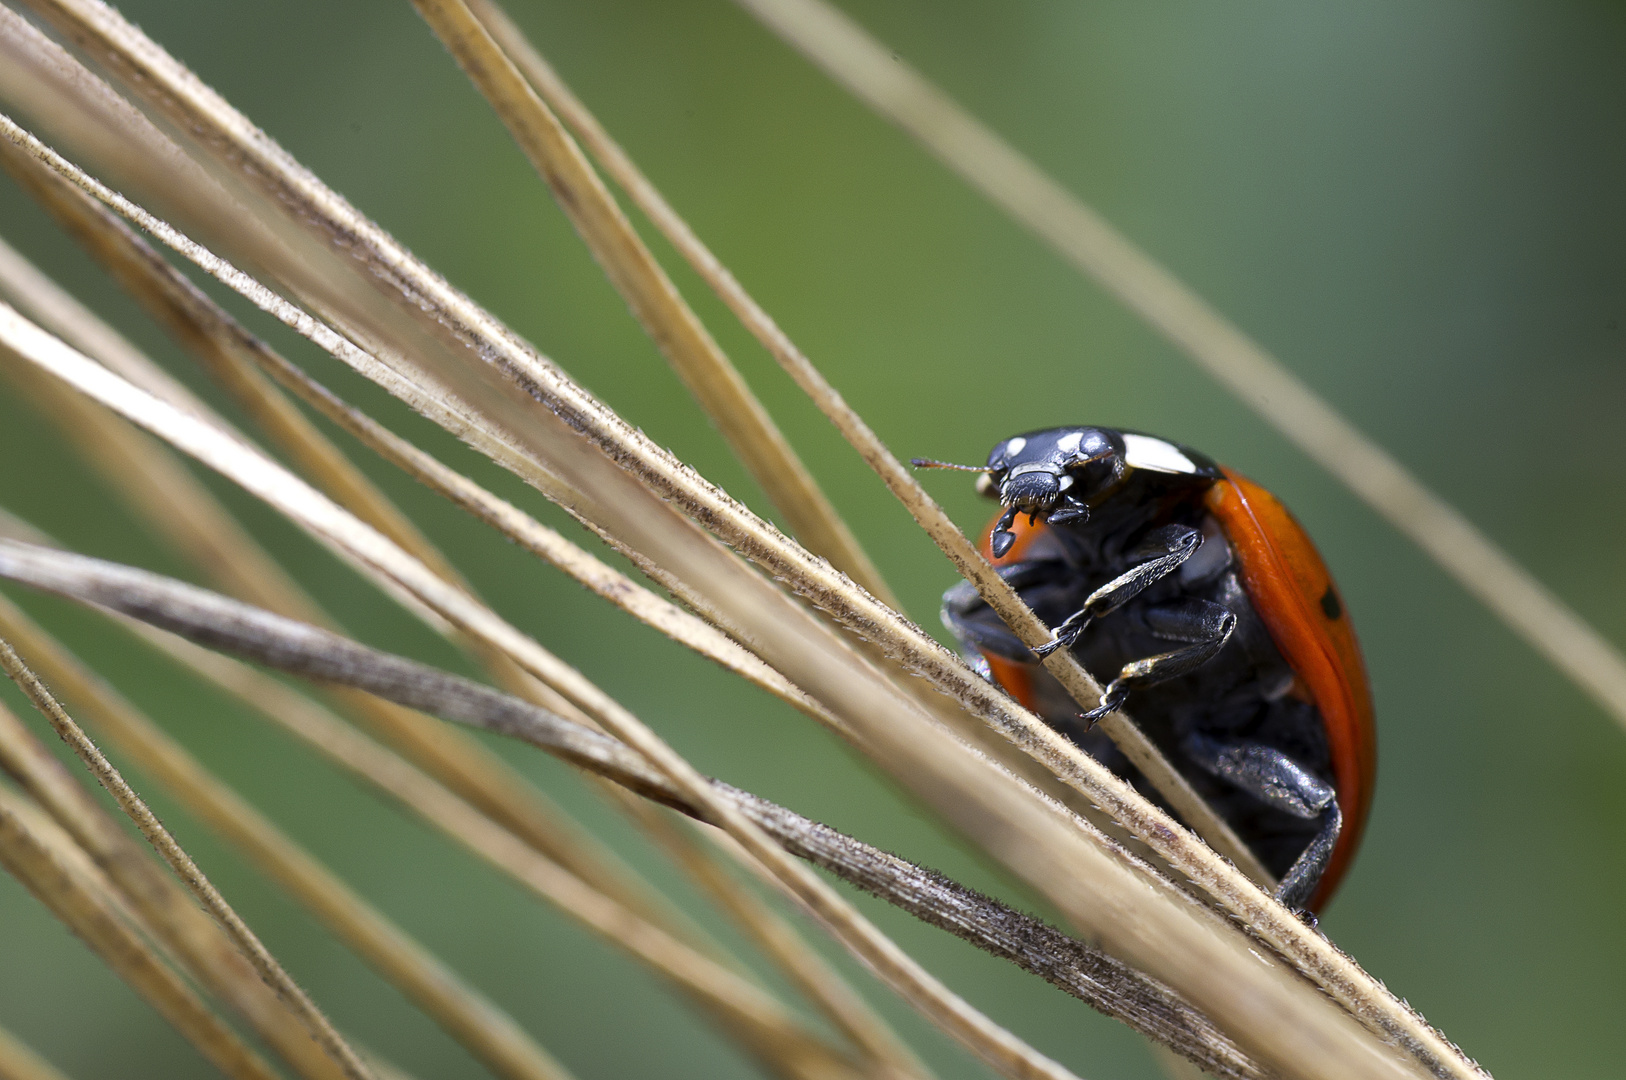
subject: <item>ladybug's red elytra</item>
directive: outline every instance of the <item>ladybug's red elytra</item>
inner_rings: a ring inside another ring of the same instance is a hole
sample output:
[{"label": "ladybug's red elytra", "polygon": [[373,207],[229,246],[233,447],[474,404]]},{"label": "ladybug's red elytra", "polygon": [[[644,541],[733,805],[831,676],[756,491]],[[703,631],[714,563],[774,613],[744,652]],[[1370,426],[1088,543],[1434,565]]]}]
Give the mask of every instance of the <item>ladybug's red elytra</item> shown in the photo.
[{"label": "ladybug's red elytra", "polygon": [[[1375,726],[1364,664],[1341,597],[1310,539],[1277,499],[1261,487],[1183,446],[1141,433],[1094,427],[1061,427],[1014,436],[997,444],[981,469],[918,459],[917,465],[979,472],[978,487],[1004,507],[983,538],[984,553],[1056,635],[1040,650],[1028,649],[964,581],[945,593],[943,616],[975,665],[1028,708],[1131,782],[1141,778],[1093,724],[1133,695],[1135,720],[1278,878],[1277,897],[1295,910],[1316,912],[1328,901],[1354,856],[1370,805],[1376,766]],[[1095,675],[1112,674],[1100,706],[1083,714],[1039,660],[1065,646]]]}]

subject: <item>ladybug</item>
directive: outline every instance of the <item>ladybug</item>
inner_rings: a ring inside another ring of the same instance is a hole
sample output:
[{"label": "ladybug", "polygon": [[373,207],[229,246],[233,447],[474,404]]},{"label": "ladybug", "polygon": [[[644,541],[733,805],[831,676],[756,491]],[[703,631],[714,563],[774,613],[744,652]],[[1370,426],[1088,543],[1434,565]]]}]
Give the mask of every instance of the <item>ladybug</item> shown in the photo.
[{"label": "ladybug", "polygon": [[[1274,495],[1192,449],[1145,434],[1098,427],[1058,427],[1005,438],[980,468],[917,459],[915,465],[979,472],[978,490],[1003,504],[983,538],[983,552],[1055,635],[1037,650],[1025,646],[966,581],[944,595],[943,618],[979,671],[1052,726],[1132,783],[1140,774],[1093,723],[1132,699],[1135,720],[1280,881],[1276,896],[1294,910],[1312,914],[1328,901],[1354,856],[1371,801],[1376,763],[1375,727],[1365,667],[1342,598],[1308,536]],[[1099,707],[1083,713],[1040,662],[1044,656],[1065,646],[1090,672],[1110,678]]]}]

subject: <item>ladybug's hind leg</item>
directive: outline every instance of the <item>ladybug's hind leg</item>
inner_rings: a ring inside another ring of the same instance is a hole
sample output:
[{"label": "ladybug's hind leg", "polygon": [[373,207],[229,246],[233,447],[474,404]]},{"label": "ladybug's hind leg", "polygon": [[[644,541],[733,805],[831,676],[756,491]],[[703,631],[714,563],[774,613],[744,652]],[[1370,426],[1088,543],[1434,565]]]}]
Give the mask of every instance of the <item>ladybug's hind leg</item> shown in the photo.
[{"label": "ladybug's hind leg", "polygon": [[1125,664],[1116,678],[1106,687],[1099,706],[1080,715],[1086,725],[1092,725],[1121,706],[1133,688],[1148,686],[1190,673],[1205,664],[1216,655],[1229,639],[1237,624],[1236,616],[1223,606],[1201,599],[1189,597],[1147,607],[1136,613],[1154,635],[1169,640],[1189,642],[1188,646]]},{"label": "ladybug's hind leg", "polygon": [[1083,607],[1057,626],[1051,640],[1033,650],[1041,659],[1063,647],[1071,647],[1093,620],[1111,613],[1178,568],[1196,552],[1203,539],[1200,530],[1187,526],[1171,525],[1154,530],[1129,557],[1137,562],[1131,568],[1097,589],[1086,598]]},{"label": "ladybug's hind leg", "polygon": [[1182,747],[1189,758],[1206,771],[1228,781],[1271,806],[1305,820],[1321,820],[1317,835],[1295,861],[1277,887],[1276,898],[1296,912],[1305,908],[1328,865],[1342,827],[1342,817],[1334,789],[1278,749],[1253,742],[1227,742],[1194,733],[1185,739]]}]

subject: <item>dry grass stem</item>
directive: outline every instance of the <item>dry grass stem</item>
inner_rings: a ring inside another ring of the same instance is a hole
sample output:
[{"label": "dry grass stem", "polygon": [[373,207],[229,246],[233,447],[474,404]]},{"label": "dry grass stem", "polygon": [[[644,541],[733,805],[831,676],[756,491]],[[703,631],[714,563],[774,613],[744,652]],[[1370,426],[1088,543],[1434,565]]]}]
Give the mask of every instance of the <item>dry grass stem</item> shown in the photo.
[{"label": "dry grass stem", "polygon": [[1063,1077],[1072,1075],[981,1015],[925,971],[828,886],[779,849],[734,807],[719,800],[703,777],[638,720],[585,679],[466,594],[444,582],[406,552],[259,453],[216,428],[141,391],[0,305],[0,343],[91,397],[219,471],[286,514],[314,536],[382,572],[457,627],[503,651],[533,675],[554,687],[610,732],[651,758],[712,821],[725,827],[799,894],[856,954],[901,995],[990,1064],[1009,1074]]},{"label": "dry grass stem", "polygon": [[236,1036],[161,959],[139,933],[121,918],[118,903],[70,856],[64,856],[51,839],[31,825],[31,804],[7,786],[0,785],[0,863],[196,1048],[231,1080],[280,1080],[274,1070]]},{"label": "dry grass stem", "polygon": [[686,991],[777,1074],[793,1077],[818,1074],[822,1068],[847,1073],[853,1066],[800,1025],[760,986],[606,897],[501,830],[444,787],[293,690],[241,664],[144,627],[148,640],[190,669],[234,695],[335,764],[377,788],[449,838],[596,933],[625,950]]},{"label": "dry grass stem", "polygon": [[219,925],[198,907],[186,890],[76,781],[9,710],[0,709],[0,764],[70,837],[71,851],[84,853],[95,873],[106,878],[108,893],[129,910],[128,920],[143,927],[200,984],[242,1016],[301,1076],[314,1080],[336,1080],[344,1075],[339,1066],[312,1038],[305,1024],[258,974]]},{"label": "dry grass stem", "polygon": [[[602,595],[739,674],[808,711],[817,707],[780,677],[712,627],[641,588],[556,534],[348,406],[250,333],[160,257],[115,215],[14,149],[4,157],[15,175],[169,331],[188,347],[326,493],[419,558],[442,577],[467,590],[469,586],[425,536],[260,374],[261,369],[291,387],[387,458],[562,568]],[[69,341],[157,396],[230,427],[94,316],[0,243],[0,287]],[[555,809],[553,834],[575,833],[580,856],[568,860],[635,906],[699,943],[708,941],[704,932],[614,861],[605,849]],[[551,708],[569,707],[502,657],[459,638],[503,683]],[[140,471],[139,461],[116,456],[107,461]]]},{"label": "dry grass stem", "polygon": [[218,922],[259,974],[305,1023],[313,1037],[353,1080],[374,1080],[368,1068],[309,997],[287,973],[142,800],[4,639],[0,639],[0,665],[108,792],[208,913]]},{"label": "dry grass stem", "polygon": [[822,555],[873,594],[897,606],[880,575],[749,387],[680,295],[566,131],[462,0],[413,0],[415,6],[502,119],[638,319],[789,524],[810,550]]},{"label": "dry grass stem", "polygon": [[[859,415],[691,229],[500,8],[490,0],[471,0],[470,6],[538,92],[559,113],[597,161],[829,419],[996,612],[1031,647],[1051,640],[1052,634],[996,572]],[[1190,827],[1256,881],[1269,887],[1275,883],[1258,859],[1127,716],[1120,711],[1103,720],[1102,728]],[[1087,710],[1100,702],[1100,684],[1065,650],[1047,659],[1046,666]]]},{"label": "dry grass stem", "polygon": [[1126,305],[1421,548],[1464,587],[1626,728],[1626,656],[1450,505],[1197,294],[1019,152],[823,0],[737,0],[741,4],[860,99],[905,131],[1023,226]]},{"label": "dry grass stem", "polygon": [[[277,610],[322,621],[321,611],[178,463],[108,412],[50,380],[40,381],[23,368],[14,372],[104,473],[139,516],[229,590]],[[639,880],[618,858],[494,755],[423,718],[361,694],[346,700],[361,720],[396,743],[488,813],[587,880],[664,925],[684,928],[691,937],[706,939],[680,911]],[[157,368],[125,345],[122,357],[150,391],[200,416],[214,419],[214,414],[166,376],[150,377]],[[45,313],[63,317],[74,313],[57,303],[34,304]],[[99,344],[108,339],[108,333],[85,334],[86,343]],[[36,302],[49,296],[27,286],[21,291]],[[12,278],[15,284],[38,285],[21,273]],[[170,301],[184,301],[185,296],[171,291]],[[431,624],[443,629],[445,624],[434,617]],[[753,674],[764,678],[759,661]],[[79,335],[78,321],[69,328]]]},{"label": "dry grass stem", "polygon": [[[659,915],[671,910],[665,900],[635,879],[628,883],[628,873],[620,872],[620,864],[611,856],[606,859],[602,845],[562,815],[548,815],[552,803],[541,802],[540,792],[535,792],[504,764],[493,783],[486,776],[481,758],[498,761],[484,749],[468,743],[477,753],[472,759],[473,767],[454,774],[454,779],[462,779],[464,786],[486,795],[486,803],[496,803],[503,808],[516,806],[528,813],[518,821],[526,842],[550,857],[564,856],[573,873],[580,873],[579,867],[586,867],[598,878],[621,888],[622,894],[634,897],[633,911],[643,912],[635,901],[643,901]],[[777,1065],[784,1076],[803,1077],[807,1068],[817,1072],[834,1059],[829,1052],[808,1049],[811,1040],[786,1041],[778,1027],[766,1032],[751,1008],[724,1008],[720,1020],[770,1065]],[[412,723],[405,732],[428,757],[457,747],[457,741],[434,722],[366,695],[351,693],[350,697],[372,716],[395,717]],[[677,985],[699,995],[703,1001],[715,990],[708,986],[691,987],[683,978],[674,978]],[[115,416],[102,416],[98,421],[98,432],[122,424]],[[250,695],[253,704],[266,698],[268,688],[260,688],[260,695]],[[402,972],[403,956],[395,956],[392,968]],[[508,776],[516,777],[508,790],[503,790],[500,783]],[[313,609],[307,601],[292,606],[298,610]],[[498,1052],[515,1051],[512,1045],[495,1047]],[[286,1038],[277,1045],[287,1053]],[[463,764],[464,759],[453,757],[454,764]],[[310,1041],[302,1030],[299,1036]],[[598,929],[607,923],[601,920]],[[515,1060],[511,1053],[509,1065]]]},{"label": "dry grass stem", "polygon": [[828,1067],[844,1074],[851,1066],[798,1024],[767,992],[728,966],[699,951],[656,924],[595,889],[499,827],[445,787],[294,690],[245,666],[144,626],[143,638],[200,676],[222,688],[338,766],[385,793],[436,830],[607,940],[627,951],[684,990],[778,1074],[798,1078]]},{"label": "dry grass stem", "polygon": [[37,1053],[28,1045],[7,1029],[0,1027],[0,1080],[69,1080],[66,1075]]},{"label": "dry grass stem", "polygon": [[[118,219],[52,174],[24,167],[19,176],[56,215],[170,331],[204,358],[208,367],[332,497],[409,550],[446,579],[467,589],[467,584],[416,529],[258,373],[255,364],[295,387],[392,461],[569,572],[597,592],[732,670],[815,715],[819,707],[771,669],[707,624],[636,585],[558,535],[352,409],[254,337],[164,261]],[[768,946],[766,954],[870,1056],[916,1075],[922,1068],[874,1012],[783,924],[777,933],[758,933],[773,916],[737,887],[729,897],[731,877],[709,863],[716,854],[690,846],[679,863],[756,939]],[[427,1008],[488,1060],[494,1051],[503,1067],[536,1075],[547,1060],[514,1029],[482,1032],[469,1019],[486,1020],[483,1011],[437,993],[440,983],[460,992],[452,977],[424,978],[430,958],[407,956],[407,963],[389,963],[390,949],[381,949],[379,934],[356,933],[357,918],[340,919],[329,902],[324,917]],[[107,326],[0,244],[0,288],[25,301],[65,336],[79,334],[81,347],[121,353],[119,369],[141,376],[156,368]],[[571,706],[487,651],[493,674],[517,692],[554,711]],[[280,878],[295,887],[321,869],[282,859]],[[178,405],[185,391],[164,392],[163,379],[133,380]],[[671,829],[646,813],[634,820],[670,838]],[[334,888],[311,887],[301,893],[307,898],[333,896]],[[681,926],[695,943],[710,943],[703,930]],[[229,815],[215,814],[217,828],[229,828]],[[276,852],[261,836],[255,850]],[[193,411],[221,422],[200,403]],[[392,951],[410,954],[413,942]]]},{"label": "dry grass stem", "polygon": [[[642,758],[611,739],[500,692],[153,574],[70,554],[12,543],[0,543],[0,575],[138,618],[213,646],[314,679],[345,682],[451,719],[517,737],[657,801],[699,816],[699,812]],[[1217,1076],[1258,1076],[1261,1072],[1204,1018],[1152,980],[1033,919],[942,877],[734,788],[713,781],[715,789],[737,803],[786,848],[856,886],[1025,969],[1202,1062]],[[314,707],[278,684],[234,663],[190,647],[172,655],[252,702],[337,761],[388,788],[387,771],[368,764],[365,752],[343,749],[361,737],[310,712]]]},{"label": "dry grass stem", "polygon": [[[871,597],[852,591],[849,581],[786,544],[778,534],[709,487],[696,487],[680,469],[674,479],[666,456],[617,423],[611,433],[629,438],[659,471],[643,476],[645,483],[660,481],[666,494],[717,529],[726,537],[852,628],[874,635],[877,625],[906,631],[902,661],[913,670],[933,675],[959,696],[976,698],[976,710],[1000,732],[1114,816],[1128,814],[1127,827],[1163,858],[1204,884],[1204,869],[1228,873],[1216,859],[1194,875],[1188,865],[1205,857],[1175,832],[1165,816],[1138,799],[1129,788],[1046,727],[981,682],[955,658],[944,665],[946,651]],[[540,470],[520,464],[500,437],[481,436],[484,427],[445,405],[446,396],[412,384],[400,372],[383,369],[378,361],[144,212],[79,174],[42,147],[30,143],[30,151],[194,261],[420,411],[536,484]],[[1247,862],[1244,848],[1226,842],[1227,828],[1188,798],[1189,812],[1200,821],[1206,817],[1219,844],[1233,848]],[[1177,772],[1140,753],[1148,774],[1162,778],[1172,792],[1184,785]],[[881,647],[897,649],[898,640],[881,635]],[[724,622],[712,605],[701,608],[717,621]],[[1066,671],[1071,661],[1063,656],[1053,662]],[[1114,789],[1112,798],[1102,796],[1102,787]],[[546,482],[537,485],[553,495]]]},{"label": "dry grass stem", "polygon": [[313,912],[326,926],[500,1076],[518,1080],[566,1080],[569,1074],[526,1034],[516,1022],[370,904],[207,769],[144,714],[92,672],[9,601],[0,596],[0,635],[15,642],[56,686],[84,712],[127,758],[161,785],[192,815],[228,840],[282,888]]},{"label": "dry grass stem", "polygon": [[[659,808],[620,789],[622,801],[647,833],[700,887],[705,895],[740,926],[764,955],[773,960],[800,994],[869,1058],[899,1076],[931,1077],[931,1073],[895,1032],[830,964],[809,946],[793,926],[753,892],[725,871],[715,849],[708,847]],[[748,858],[739,852],[737,857],[748,863]]]},{"label": "dry grass stem", "polygon": [[[680,531],[659,501],[646,498],[614,468],[580,455],[579,445],[551,420],[563,417],[654,493],[673,502],[859,632],[872,635],[975,712],[1005,730],[1034,722],[949,653],[688,472],[606,411],[466,298],[450,289],[274,145],[135,29],[105,10],[76,4],[63,23],[115,67],[140,70],[135,88],[164,86],[166,93],[147,98],[210,143],[234,148],[222,162],[245,165],[284,200],[302,206],[301,218],[326,237],[344,237],[344,251],[379,277],[407,287],[415,305],[473,345],[494,369],[546,403],[550,412],[527,411],[526,438],[557,450],[541,457],[575,491],[592,490],[620,533],[676,572],[684,566],[714,587],[717,607],[734,611],[772,648],[762,655],[805,688],[818,686],[888,737],[880,751],[900,779],[929,798],[937,782],[981,787],[997,783],[956,761],[953,782],[934,766],[949,764],[947,745],[884,728],[892,709],[913,717],[914,706],[855,673],[868,668],[848,651],[837,661],[817,628]],[[1282,984],[1263,996],[1237,996],[1235,984],[1272,978],[1215,938],[1204,939],[1212,965],[1194,962],[1206,950],[1175,945],[1195,927],[1152,926],[1128,915],[1134,904],[1083,905],[1081,898],[1131,886],[1124,878],[1092,887],[1084,869],[1100,849],[1058,862],[1053,851],[1080,842],[1073,823],[1065,834],[1046,833],[1034,806],[1011,801],[994,785],[983,799],[935,800],[940,810],[1038,883],[1090,932],[1116,931],[1126,952],[1236,1021],[1274,1060],[1301,1063],[1305,1054],[1327,1064],[1353,1051],[1329,1015],[1311,1024],[1282,1025],[1278,1006],[1290,1014],[1317,1007]],[[1382,988],[1111,774],[1057,738],[1053,765],[1090,796],[1173,865],[1201,884],[1381,1032],[1435,1065],[1434,1046],[1413,1036],[1420,1022]],[[1062,866],[1069,884],[1053,879]]]},{"label": "dry grass stem", "polygon": [[[1227,865],[1190,840],[1164,815],[1139,798],[1130,787],[983,681],[929,637],[794,545],[715,489],[694,483],[692,475],[589,400],[595,419],[612,422],[605,435],[615,438],[616,454],[656,468],[639,472],[640,478],[734,543],[847,625],[899,654],[906,668],[927,675],[1041,763],[1116,818],[1161,857],[1207,888],[1237,876]],[[17,145],[164,242],[334,355],[533,483],[545,469],[528,468],[501,437],[479,436],[490,429],[445,406],[446,396],[412,384],[399,372],[387,369],[355,345],[158,220],[104,187],[10,124],[3,125]],[[1254,916],[1271,903],[1257,892],[1242,891],[1243,900],[1252,903]],[[532,366],[531,373],[560,377],[556,369]],[[713,603],[705,608],[708,616],[727,624]],[[1176,775],[1148,760],[1152,774]],[[580,396],[579,389],[565,381],[560,387]],[[1283,910],[1274,917],[1296,924]],[[552,496],[555,485],[537,483]],[[567,483],[562,498],[574,498]],[[603,507],[590,516],[602,520]],[[884,631],[902,631],[901,639]]]},{"label": "dry grass stem", "polygon": [[[0,154],[13,177],[66,228],[153,317],[197,357],[205,369],[302,473],[340,503],[428,563],[445,577],[456,579],[456,572],[406,516],[273,385],[246,354],[260,350],[287,364],[136,236],[122,221],[73,187],[8,145]],[[0,240],[0,288],[23,311],[74,346],[147,391],[229,429],[230,424]]]},{"label": "dry grass stem", "polygon": [[[546,900],[557,905],[596,932],[633,953],[692,995],[779,1075],[793,1078],[842,1077],[852,1072],[841,1056],[804,1031],[766,993],[599,894],[539,855],[432,780],[314,704],[275,681],[167,635],[162,635],[164,651],[234,694],[345,769],[378,786],[430,824]],[[252,826],[239,817],[221,827],[239,832]],[[410,957],[386,959],[386,966],[398,970]],[[149,759],[163,752],[148,745],[141,755]],[[331,909],[335,898],[329,889],[320,902]],[[154,765],[172,774],[177,768],[172,761]],[[491,1015],[484,1018],[485,1036],[491,1035]]]},{"label": "dry grass stem", "polygon": [[[524,393],[546,405],[545,412],[512,396],[490,401],[504,435],[524,438],[541,471],[552,471],[576,491],[592,490],[606,526],[673,572],[711,589],[716,606],[751,628],[758,653],[841,715],[894,774],[1057,902],[1079,925],[1183,990],[1269,1059],[1314,1076],[1389,1069],[1316,1001],[1194,913],[1143,902],[1146,885],[1049,808],[1039,806],[944,739],[914,705],[783,599],[678,526],[661,498],[689,514],[861,635],[867,635],[985,719],[1006,730],[1034,721],[976,678],[959,660],[690,473],[610,414],[468,299],[452,290],[296,163],[144,36],[105,8],[78,0],[36,5],[161,111],[246,181],[273,195],[324,242],[337,241],[356,269],[399,292],[395,321],[381,317],[364,328],[383,342],[410,343],[448,379],[467,372],[447,339],[472,347],[490,371],[510,380],[496,389]],[[1098,765],[1056,747],[1055,766],[1165,859],[1198,882],[1372,1025],[1427,1062],[1454,1072],[1469,1068],[1398,1003],[1355,966]],[[541,667],[541,657],[476,611],[464,615]],[[381,374],[404,396],[417,393],[396,370]],[[582,437],[616,462],[582,456]],[[400,318],[422,318],[410,332]],[[445,611],[461,604],[447,596]]]},{"label": "dry grass stem", "polygon": [[[38,166],[13,169],[14,178],[23,183],[144,307],[201,356],[210,356],[242,403],[254,413],[283,414],[270,387],[237,375],[244,363],[252,364],[397,467],[648,625],[805,712],[819,707],[772,669],[711,626],[630,580],[548,527],[399,436],[345,401],[248,331],[158,255],[118,217]],[[223,422],[147,358],[0,240],[0,294],[8,294],[20,309],[76,347],[160,398]],[[305,473],[339,503],[412,552],[444,578],[461,583],[456,572],[404,517],[311,426],[278,420],[276,426],[286,434],[277,440],[301,460],[321,463],[337,455],[355,478],[324,484],[325,468],[307,468]],[[0,150],[8,164],[19,164],[17,155]],[[346,491],[364,489],[362,496],[346,497]]]}]

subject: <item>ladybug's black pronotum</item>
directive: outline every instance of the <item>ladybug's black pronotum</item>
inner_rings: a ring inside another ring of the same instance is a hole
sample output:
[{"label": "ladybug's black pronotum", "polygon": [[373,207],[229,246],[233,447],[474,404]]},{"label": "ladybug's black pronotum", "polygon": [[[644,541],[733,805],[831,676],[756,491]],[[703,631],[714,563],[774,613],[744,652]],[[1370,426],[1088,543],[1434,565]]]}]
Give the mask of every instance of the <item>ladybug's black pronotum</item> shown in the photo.
[{"label": "ladybug's black pronotum", "polygon": [[[1375,729],[1364,664],[1341,597],[1309,537],[1272,494],[1193,450],[1152,436],[1098,427],[1061,427],[1014,436],[996,445],[982,469],[918,460],[916,465],[979,471],[978,488],[1004,507],[984,536],[984,550],[1026,603],[1057,632],[1039,651],[1027,648],[965,582],[945,593],[943,617],[976,665],[1007,692],[1122,776],[1138,781],[1136,770],[1092,724],[1133,696],[1133,717],[1280,881],[1277,896],[1293,909],[1316,911],[1329,899],[1354,855],[1371,799],[1376,763]],[[1097,676],[1112,676],[1099,707],[1083,713],[1038,661],[1064,645]]]}]

